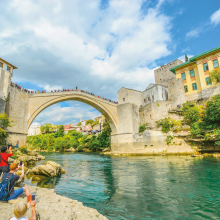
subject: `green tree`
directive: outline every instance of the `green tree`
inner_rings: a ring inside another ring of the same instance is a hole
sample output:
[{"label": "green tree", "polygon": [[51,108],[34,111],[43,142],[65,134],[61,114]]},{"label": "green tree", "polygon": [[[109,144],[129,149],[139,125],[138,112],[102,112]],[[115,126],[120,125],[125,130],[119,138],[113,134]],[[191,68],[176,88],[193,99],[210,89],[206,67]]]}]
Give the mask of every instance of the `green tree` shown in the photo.
[{"label": "green tree", "polygon": [[208,101],[206,106],[205,113],[204,121],[208,124],[206,125],[211,125],[213,128],[218,127],[220,127],[220,94],[213,96],[210,101]]},{"label": "green tree", "polygon": [[219,84],[220,80],[220,68],[218,68],[220,67],[216,68],[213,70],[209,72],[209,76],[211,80],[212,83],[216,85]]},{"label": "green tree", "polygon": [[195,104],[190,102],[187,102],[183,104],[182,112],[183,111],[184,120],[188,125],[192,125],[190,124],[197,122],[201,120],[201,115],[202,111],[200,106],[196,105]]},{"label": "green tree", "polygon": [[94,120],[90,119],[86,121],[86,125],[91,124],[91,126],[94,122]]},{"label": "green tree", "polygon": [[12,127],[13,126],[12,122],[13,124],[13,121],[11,121],[9,116],[4,112],[3,114],[0,114],[0,126],[1,128],[6,129],[8,127]]},{"label": "green tree", "polygon": [[185,62],[188,62],[189,60],[187,55],[185,53]]},{"label": "green tree", "polygon": [[98,124],[99,124],[99,121],[94,121],[92,125],[92,127],[93,127]]},{"label": "green tree", "polygon": [[81,126],[81,122],[80,121],[77,125],[77,126]]},{"label": "green tree", "polygon": [[13,124],[13,121],[11,121],[9,116],[4,112],[3,114],[0,114],[0,145],[4,145],[6,144],[6,140],[8,136],[8,135],[5,130],[6,129],[9,127],[12,127],[13,126],[12,122]]}]

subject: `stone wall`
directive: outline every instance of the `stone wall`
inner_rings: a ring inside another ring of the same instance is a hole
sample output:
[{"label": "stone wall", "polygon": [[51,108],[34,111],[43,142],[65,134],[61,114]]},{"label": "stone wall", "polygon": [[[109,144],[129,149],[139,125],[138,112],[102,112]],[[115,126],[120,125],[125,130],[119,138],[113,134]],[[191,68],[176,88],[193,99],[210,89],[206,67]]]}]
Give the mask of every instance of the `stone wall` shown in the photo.
[{"label": "stone wall", "polygon": [[155,82],[156,84],[165,85],[163,86],[168,86],[170,80],[175,79],[176,79],[176,77],[174,73],[172,73],[169,69],[173,67],[174,67],[183,63],[182,61],[177,59],[177,60],[172,61],[172,62],[165,65],[161,65],[161,67],[155,70],[154,69]]},{"label": "stone wall", "polygon": [[0,99],[5,100],[8,96],[9,91],[10,87],[11,80],[12,74],[7,71],[4,70],[0,68]]},{"label": "stone wall", "polygon": [[186,101],[198,101],[202,103],[207,102],[211,97],[215,95],[220,94],[220,85],[218,86],[214,86],[207,89],[203,90],[200,92],[184,96],[186,97]]},{"label": "stone wall", "polygon": [[118,129],[118,133],[121,134],[134,133],[138,133],[139,127],[139,106],[134,104],[128,103],[124,103],[126,104],[119,104],[117,107],[118,118],[119,120],[118,125],[119,123]]},{"label": "stone wall", "polygon": [[126,88],[122,87],[124,88],[121,88],[118,92],[118,103],[121,104],[129,103],[139,105],[139,106],[142,105],[142,92],[140,91],[130,89]]},{"label": "stone wall", "polygon": [[15,88],[10,86],[9,91],[9,95],[8,100],[9,98],[8,104],[6,110],[10,118],[10,119],[14,121],[14,126],[9,128],[8,129],[7,131],[9,134],[8,142],[13,144],[14,146],[17,140],[18,142],[19,140],[19,146],[24,146],[26,143],[26,137],[28,133],[28,126],[27,128],[28,122],[28,118],[29,98],[29,94],[21,91],[21,90]]},{"label": "stone wall", "polygon": [[176,108],[178,104],[179,105],[182,105],[186,100],[185,92],[183,83],[182,79],[177,79],[179,80],[173,79],[169,81],[168,88],[168,101],[169,99],[172,103],[172,108]]},{"label": "stone wall", "polygon": [[150,124],[154,124],[155,122],[156,121],[164,118],[169,117],[168,111],[172,109],[172,102],[170,101],[157,101],[159,102],[154,102],[140,108],[139,112],[140,116],[140,124],[142,125],[147,123]]},{"label": "stone wall", "polygon": [[163,134],[161,131],[145,130],[146,131],[142,134],[134,134],[114,135],[112,138],[112,143],[111,148],[112,152],[118,153],[145,154],[164,154],[162,153],[171,154],[190,154],[194,152],[190,145],[185,142],[182,138],[177,138],[173,139],[173,144],[167,145],[166,141],[165,140],[167,136],[168,135],[173,135],[172,133],[168,134]]},{"label": "stone wall", "polygon": [[0,97],[0,113],[1,115],[4,111],[5,113],[6,102],[4,99],[3,101]]}]

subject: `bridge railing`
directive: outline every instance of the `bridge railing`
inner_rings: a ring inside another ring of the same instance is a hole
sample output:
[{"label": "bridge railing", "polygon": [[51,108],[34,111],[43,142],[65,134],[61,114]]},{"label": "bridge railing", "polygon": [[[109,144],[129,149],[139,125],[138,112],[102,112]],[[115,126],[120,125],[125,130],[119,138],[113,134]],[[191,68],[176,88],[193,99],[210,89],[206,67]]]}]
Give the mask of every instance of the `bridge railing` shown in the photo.
[{"label": "bridge railing", "polygon": [[63,92],[68,92],[77,91],[88,94],[89,95],[96,97],[103,100],[108,101],[112,103],[118,104],[118,101],[116,101],[109,99],[103,97],[87,91],[78,89],[79,88],[75,89],[66,89],[52,90],[49,92],[45,90],[39,91],[29,90],[21,86],[16,83],[11,82],[11,86],[16,88],[24,92],[32,94],[45,93],[51,93],[58,92],[56,93]]}]

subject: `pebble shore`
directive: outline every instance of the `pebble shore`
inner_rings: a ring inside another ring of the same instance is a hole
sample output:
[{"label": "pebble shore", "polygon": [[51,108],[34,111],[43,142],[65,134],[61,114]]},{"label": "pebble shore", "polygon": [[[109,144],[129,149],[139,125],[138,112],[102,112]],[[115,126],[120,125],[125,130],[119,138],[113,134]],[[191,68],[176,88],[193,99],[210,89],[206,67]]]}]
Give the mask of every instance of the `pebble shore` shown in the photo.
[{"label": "pebble shore", "polygon": [[[56,194],[54,189],[41,188],[36,186],[27,186],[29,190],[30,190],[32,194],[36,194],[36,199],[40,199],[36,206],[36,210],[40,216],[40,220],[107,220],[107,218],[99,213],[98,211],[92,208],[86,207],[80,202],[71,199],[66,197],[62,196]],[[0,220],[7,220],[11,217],[14,217],[14,212],[13,214],[15,203],[22,201],[26,202],[26,196],[22,194],[22,197],[18,197],[16,200],[12,200],[8,202],[4,202],[0,201]],[[31,218],[31,207],[27,213],[26,217]]]}]

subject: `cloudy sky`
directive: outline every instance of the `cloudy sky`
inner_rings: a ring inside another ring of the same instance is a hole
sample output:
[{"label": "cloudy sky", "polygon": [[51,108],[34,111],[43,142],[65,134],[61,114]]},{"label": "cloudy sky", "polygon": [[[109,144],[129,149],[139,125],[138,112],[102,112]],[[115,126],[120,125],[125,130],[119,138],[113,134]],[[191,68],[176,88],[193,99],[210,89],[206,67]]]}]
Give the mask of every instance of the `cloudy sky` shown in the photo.
[{"label": "cloudy sky", "polygon": [[[0,22],[0,57],[1,57],[19,68],[14,71],[13,81],[29,89],[38,90],[47,90],[63,88],[74,88],[75,86],[111,99],[117,100],[117,92],[122,86],[138,90],[144,90],[150,82],[154,82],[154,69],[178,58],[183,58],[185,53],[190,56],[199,54],[220,45],[220,0],[212,0],[196,0],[37,0],[0,0],[1,5]],[[56,124],[77,123],[82,115],[83,119],[88,119],[100,115],[98,111],[87,105],[73,101],[56,104],[46,109],[36,117],[35,122]]]}]

